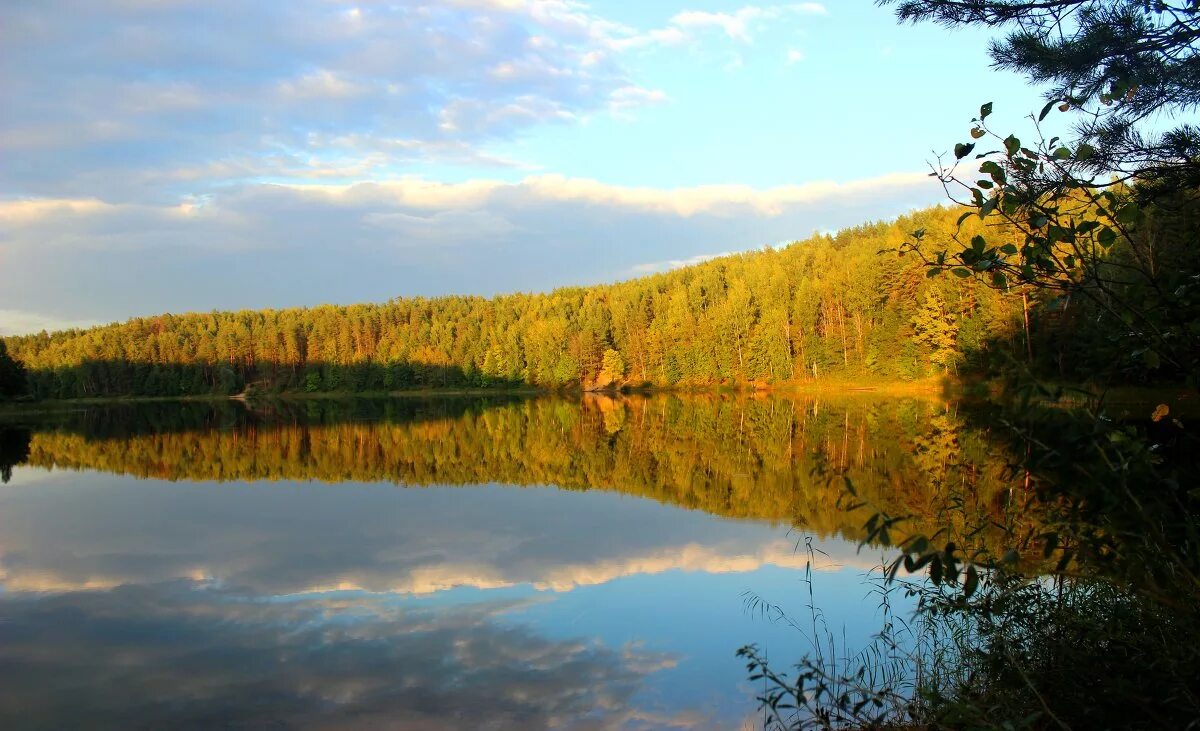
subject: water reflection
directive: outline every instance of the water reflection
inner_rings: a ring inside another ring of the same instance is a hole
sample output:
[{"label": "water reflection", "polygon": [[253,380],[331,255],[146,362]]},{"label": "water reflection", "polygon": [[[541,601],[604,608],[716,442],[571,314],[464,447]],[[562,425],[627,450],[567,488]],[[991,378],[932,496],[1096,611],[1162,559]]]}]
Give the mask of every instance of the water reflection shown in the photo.
[{"label": "water reflection", "polygon": [[217,587],[200,587],[178,582],[45,597],[18,596],[5,599],[6,620],[0,627],[0,703],[16,724],[52,728],[148,728],[303,727],[439,729],[450,728],[620,728],[639,718],[630,701],[645,675],[676,662],[671,656],[634,647],[610,648],[583,642],[548,640],[522,628],[498,624],[495,618],[519,602],[487,602],[435,610],[398,607],[376,597],[265,602]]},{"label": "water reflection", "polygon": [[[386,486],[350,483],[338,487],[290,482],[232,488],[203,483],[177,486],[98,475],[43,480],[21,491],[17,482],[3,493],[0,532],[4,537],[0,571],[6,591],[37,592],[108,588],[134,583],[157,583],[181,577],[222,582],[261,594],[287,595],[354,590],[426,595],[454,588],[497,589],[526,585],[537,591],[564,592],[636,574],[653,575],[675,570],[712,573],[744,573],[766,566],[801,568],[806,559],[795,552],[795,536],[757,523],[715,520],[710,516],[601,493],[569,494],[550,489],[517,489],[498,486],[397,491]],[[831,565],[870,567],[849,542],[830,542]]]},{"label": "water reflection", "polygon": [[0,483],[6,483],[11,480],[13,467],[27,460],[29,452],[29,445],[31,438],[31,433],[28,429],[14,428],[5,428],[0,425]]},{"label": "water reflection", "polygon": [[[939,510],[938,489],[948,479],[972,489],[980,501],[1004,499],[991,491],[1002,463],[989,456],[985,436],[967,429],[946,405],[931,401],[838,401],[673,397],[503,400],[464,399],[278,403],[247,410],[234,405],[89,410],[33,435],[26,464],[49,468],[87,469],[165,480],[241,482],[265,480],[386,481],[408,486],[489,484],[549,485],[572,490],[605,489],[725,516],[768,519],[799,525],[820,534],[860,538],[864,513],[844,511],[844,476],[853,483],[863,501],[899,516],[931,517]],[[974,471],[951,470],[951,464],[974,464]]]},{"label": "water reflection", "polygon": [[[0,725],[6,728],[221,726],[449,728],[730,728],[751,720],[754,704],[732,650],[754,641],[790,657],[802,654],[804,640],[794,630],[747,615],[740,595],[748,589],[797,610],[807,602],[797,575],[807,559],[795,546],[804,533],[820,534],[821,610],[854,641],[874,631],[875,606],[863,597],[862,574],[879,556],[856,551],[862,519],[838,508],[844,472],[864,495],[920,516],[943,480],[949,455],[984,448],[941,403],[915,401],[822,403],[782,399],[650,398],[326,401],[258,406],[187,404],[83,411],[0,431],[0,464],[16,465],[0,499]],[[997,503],[983,451],[972,487],[986,509]]]}]

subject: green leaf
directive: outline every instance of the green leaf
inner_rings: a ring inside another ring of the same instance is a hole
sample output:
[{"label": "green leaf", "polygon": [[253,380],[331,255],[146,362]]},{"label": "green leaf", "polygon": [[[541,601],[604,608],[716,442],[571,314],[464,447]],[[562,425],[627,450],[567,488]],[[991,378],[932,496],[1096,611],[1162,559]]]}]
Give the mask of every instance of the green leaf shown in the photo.
[{"label": "green leaf", "polygon": [[1017,248],[1013,243],[1009,243],[1004,245],[1000,248],[1001,251],[1009,255],[1015,255],[1019,252]]},{"label": "green leaf", "polygon": [[1116,220],[1126,224],[1132,224],[1138,221],[1141,217],[1141,209],[1134,203],[1128,203],[1118,210],[1115,216]]},{"label": "green leaf", "polygon": [[1145,350],[1142,355],[1142,360],[1146,367],[1152,370],[1160,367],[1160,359],[1158,354],[1152,350]]},{"label": "green leaf", "polygon": [[969,277],[973,274],[970,270],[963,268],[955,268],[951,270],[953,274],[961,278],[965,278]]},{"label": "green leaf", "polygon": [[1105,248],[1112,246],[1116,239],[1116,232],[1111,228],[1106,226],[1101,229],[1097,235],[1097,241]]},{"label": "green leaf", "polygon": [[1082,142],[1078,147],[1076,151],[1076,158],[1082,161],[1087,160],[1094,156],[1095,150],[1092,146]]},{"label": "green leaf", "polygon": [[989,175],[995,183],[1003,185],[1006,181],[1006,175],[1004,169],[994,161],[989,160],[980,165],[980,171]]},{"label": "green leaf", "polygon": [[993,106],[993,102],[989,102],[982,105],[980,109],[980,120],[984,119],[992,113]]},{"label": "green leaf", "polygon": [[1052,100],[1045,105],[1042,109],[1038,117],[1039,122],[1045,119],[1051,110],[1058,102],[1058,100]]},{"label": "green leaf", "polygon": [[1056,149],[1053,154],[1053,157],[1057,159],[1066,159],[1070,157],[1071,153],[1070,149],[1064,146]]},{"label": "green leaf", "polygon": [[975,147],[974,143],[957,143],[954,149],[954,153],[957,159],[961,159],[970,153]]},{"label": "green leaf", "polygon": [[940,268],[932,268],[928,270],[926,274],[927,278],[932,278],[936,277],[940,275],[942,271]]},{"label": "green leaf", "polygon": [[997,271],[992,273],[992,282],[995,287],[1002,289],[1007,289],[1007,277],[1001,272]]},{"label": "green leaf", "polygon": [[980,208],[979,215],[981,219],[986,218],[996,207],[1000,200],[1000,195],[995,195],[987,200]]},{"label": "green leaf", "polygon": [[1010,156],[1014,155],[1021,149],[1021,143],[1019,139],[1012,135],[1009,135],[1004,141],[1007,153]]}]

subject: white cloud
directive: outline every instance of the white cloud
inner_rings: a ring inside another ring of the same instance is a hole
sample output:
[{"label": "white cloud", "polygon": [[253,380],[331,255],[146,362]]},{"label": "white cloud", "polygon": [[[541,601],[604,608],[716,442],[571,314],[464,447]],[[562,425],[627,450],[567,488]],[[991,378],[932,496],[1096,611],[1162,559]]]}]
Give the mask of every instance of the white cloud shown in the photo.
[{"label": "white cloud", "polygon": [[742,185],[712,185],[670,189],[615,186],[588,179],[572,178],[556,175],[544,175],[527,178],[520,184],[544,199],[582,202],[685,217],[701,214],[733,216],[748,212],[763,216],[780,216],[791,206],[813,203],[823,199],[858,196],[895,187],[917,187],[928,185],[927,173],[899,173],[850,182],[821,181],[763,189]]},{"label": "white cloud", "polygon": [[280,82],[279,89],[284,98],[297,101],[327,101],[347,98],[368,92],[367,87],[348,80],[338,73],[325,69],[313,71],[297,78]]},{"label": "white cloud", "polygon": [[736,184],[662,188],[615,185],[592,179],[540,174],[512,182],[484,178],[449,184],[416,177],[352,183],[243,184],[158,204],[62,198],[0,202],[0,269],[26,274],[7,278],[0,292],[0,309],[56,314],[65,320],[111,320],[166,311],[296,306],[332,302],[384,301],[394,296],[528,291],[626,278],[647,262],[684,262],[700,254],[751,249],[904,212],[940,199],[940,191],[925,173],[900,173],[862,180],[818,182],[761,189]]},{"label": "white cloud", "polygon": [[669,47],[681,45],[690,39],[689,35],[682,29],[678,27],[666,27],[645,31],[629,31],[621,36],[608,41],[608,45],[618,51],[622,51],[646,47]]},{"label": "white cloud", "polygon": [[677,46],[694,39],[702,32],[716,30],[730,40],[747,45],[753,43],[755,34],[770,22],[790,15],[828,15],[827,9],[821,3],[801,3],[797,4],[764,6],[748,5],[731,12],[721,12],[697,10],[684,10],[672,16],[665,27],[646,31],[627,31],[610,41],[610,45],[619,50],[644,47],[664,47]]},{"label": "white cloud", "polygon": [[684,11],[672,17],[670,24],[686,29],[718,28],[731,39],[745,43],[751,42],[751,29],[759,21],[777,17],[784,10],[778,7],[766,8],[754,6],[746,6],[732,13],[699,11]]},{"label": "white cloud", "polygon": [[812,2],[806,2],[791,6],[798,12],[816,15],[829,15],[827,8],[822,3]]},{"label": "white cloud", "polygon": [[94,198],[80,199],[64,199],[34,199],[0,200],[0,221],[13,226],[26,222],[57,216],[69,216],[101,213],[108,210],[112,210],[114,206]]},{"label": "white cloud", "polygon": [[633,85],[628,85],[613,91],[609,97],[609,108],[615,116],[621,117],[627,114],[628,110],[661,103],[667,101],[667,94],[660,90],[648,89]]},{"label": "white cloud", "polygon": [[441,111],[439,127],[442,131],[451,134],[482,135],[502,130],[510,130],[542,123],[571,121],[577,118],[576,113],[566,106],[554,100],[531,95],[522,95],[500,105],[475,99],[457,99],[448,103]]},{"label": "white cloud", "polygon": [[44,331],[51,332],[68,329],[92,327],[103,323],[97,320],[85,319],[64,318],[20,310],[0,309],[0,336],[29,334]]},{"label": "white cloud", "polygon": [[801,51],[793,48],[789,48],[786,54],[786,63],[790,66],[802,61],[805,59],[805,54]]},{"label": "white cloud", "polygon": [[[0,38],[7,60],[0,74],[0,104],[7,110],[0,122],[0,196],[162,198],[263,175],[304,179],[329,156],[364,159],[369,170],[395,169],[415,161],[489,164],[488,147],[540,125],[572,122],[608,110],[612,93],[636,85],[614,54],[613,39],[633,33],[576,2],[470,1],[431,4],[331,3],[324,0],[210,0],[200,13],[192,2],[108,5],[67,0],[52,4],[0,4]],[[279,156],[318,160],[313,164],[276,164]],[[646,97],[624,97],[622,109],[633,105]],[[410,141],[399,152],[388,140]],[[336,150],[326,146],[334,137],[342,141]]]},{"label": "white cloud", "polygon": [[820,3],[750,5],[724,12],[688,9],[667,17],[662,27],[635,27],[614,21],[586,3],[569,0],[456,0],[440,3],[360,3],[319,0],[210,0],[199,13],[195,2],[99,4],[76,0],[0,4],[0,38],[7,62],[0,71],[0,156],[0,196],[160,201],[225,185],[264,180],[299,180],[393,176],[413,164],[514,165],[490,151],[544,125],[576,124],[600,113],[627,120],[632,110],[664,101],[669,90],[649,88],[634,77],[626,51],[714,42],[737,50],[783,19],[827,13]]},{"label": "white cloud", "polygon": [[389,213],[485,210],[526,210],[562,204],[578,204],[609,209],[616,215],[651,214],[685,219],[696,216],[734,218],[746,215],[770,218],[783,216],[797,207],[828,201],[845,201],[928,187],[927,173],[898,173],[844,182],[822,181],[760,189],[744,185],[709,185],[678,188],[633,187],[553,174],[532,175],[516,183],[484,179],[448,183],[412,178],[339,184],[276,184],[247,186],[205,198],[202,207],[189,199],[173,205],[111,204],[96,200],[46,199],[0,202],[0,219],[11,226],[5,239],[14,245],[43,246],[80,243],[80,238],[57,236],[79,223],[155,221],[160,225],[184,225],[196,218],[243,220],[250,216],[270,218],[279,204],[306,206],[315,214],[320,210],[341,210],[374,215],[376,220]]},{"label": "white cloud", "polygon": [[683,259],[674,259],[665,261],[636,264],[630,268],[630,273],[634,275],[640,275],[663,272],[695,265],[723,257],[732,255],[736,252],[727,251],[714,254],[701,254]]}]

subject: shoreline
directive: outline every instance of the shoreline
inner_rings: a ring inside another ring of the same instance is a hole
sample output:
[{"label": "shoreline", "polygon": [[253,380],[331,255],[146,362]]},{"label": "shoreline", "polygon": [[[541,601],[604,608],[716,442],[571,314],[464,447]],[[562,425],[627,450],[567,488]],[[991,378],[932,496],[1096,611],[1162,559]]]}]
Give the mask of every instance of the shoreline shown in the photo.
[{"label": "shoreline", "polygon": [[589,395],[613,397],[671,395],[735,395],[751,397],[798,395],[849,396],[936,396],[945,393],[946,385],[939,380],[926,379],[912,382],[860,382],[849,381],[807,382],[767,385],[762,384],[734,385],[654,387],[625,387],[618,389],[545,388],[537,386],[484,388],[459,387],[397,390],[391,391],[329,391],[315,392],[289,391],[226,395],[213,394],[170,396],[103,396],[66,399],[24,399],[0,401],[0,416],[30,415],[70,411],[85,407],[166,403],[217,403],[234,401],[244,403],[279,401],[317,401],[322,400],[511,397],[574,396],[581,397]]},{"label": "shoreline", "polygon": [[[597,389],[565,388],[558,389],[532,386],[487,388],[461,387],[410,389],[387,391],[327,391],[319,392],[285,391],[274,393],[219,395],[214,394],[169,396],[110,396],[69,399],[23,399],[0,401],[0,416],[19,416],[71,411],[86,407],[164,403],[198,403],[343,400],[362,399],[426,399],[491,397],[594,396],[616,398],[635,396],[677,395],[692,396],[741,396],[756,398],[777,396],[906,397],[959,399],[972,397],[970,391],[984,384],[967,384],[942,378],[928,378],[915,381],[868,381],[824,380],[774,384],[753,384],[657,387],[630,387]],[[1200,394],[1183,386],[1152,386],[1133,385],[1110,387],[1098,390],[1110,404],[1168,401],[1200,404]],[[1053,384],[1058,386],[1088,390],[1086,384]],[[1082,399],[1066,396],[1067,401],[1082,403]]]}]

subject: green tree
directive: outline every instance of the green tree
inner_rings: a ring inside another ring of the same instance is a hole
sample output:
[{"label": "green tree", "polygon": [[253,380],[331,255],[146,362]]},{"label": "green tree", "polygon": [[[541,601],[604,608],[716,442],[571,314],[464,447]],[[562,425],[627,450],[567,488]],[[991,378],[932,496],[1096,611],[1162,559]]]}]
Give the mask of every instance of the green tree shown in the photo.
[{"label": "green tree", "polygon": [[915,333],[915,340],[929,349],[931,362],[944,372],[955,368],[959,354],[957,345],[958,329],[954,316],[948,312],[944,300],[933,288],[926,295],[921,307],[914,316],[912,323]]},{"label": "green tree", "polygon": [[[983,104],[971,123],[970,138],[954,145],[954,161],[939,162],[935,173],[964,212],[960,224],[975,214],[990,225],[987,230],[953,235],[954,246],[932,251],[921,242],[927,231],[918,228],[902,251],[916,252],[936,270],[949,269],[962,278],[974,276],[1000,291],[1016,284],[1045,291],[1060,310],[1085,308],[1101,370],[1127,378],[1200,379],[1200,255],[1191,235],[1161,236],[1162,229],[1183,230],[1196,224],[1200,178],[1200,131],[1187,123],[1158,135],[1147,121],[1150,115],[1184,116],[1200,106],[1200,7],[1194,2],[1115,0],[1049,0],[1033,3],[1010,0],[900,0],[897,13],[904,20],[928,19],[950,25],[1014,26],[1011,34],[991,44],[994,61],[1050,85],[1048,101],[1024,138],[990,127],[991,103]],[[1075,139],[1045,138],[1040,124],[1056,107],[1076,120]]]},{"label": "green tree", "polygon": [[597,385],[603,387],[611,385],[618,385],[624,381],[627,368],[626,362],[619,351],[611,348],[604,351],[602,362],[602,368],[599,375]]},{"label": "green tree", "polygon": [[[10,352],[29,367],[31,390],[41,396],[77,397],[128,394],[204,394],[252,383],[271,391],[308,390],[340,391],[522,383],[549,388],[593,387],[605,371],[604,354],[609,348],[620,355],[625,367],[605,373],[606,383],[634,379],[657,386],[706,387],[725,384],[853,376],[866,372],[910,378],[912,358],[894,346],[906,338],[925,286],[924,273],[912,259],[900,262],[875,255],[882,248],[895,248],[914,227],[926,228],[937,245],[950,246],[955,213],[938,208],[801,241],[611,285],[494,297],[402,298],[376,305],[155,316],[99,328],[8,338]],[[988,292],[979,294],[977,307],[947,299],[946,306],[971,333],[997,334],[1012,321],[1013,301]],[[1181,239],[1187,233],[1179,226],[1156,235],[1158,239]],[[972,338],[973,347],[984,347],[986,336]],[[1043,324],[1038,330],[1051,337],[1054,329]]]}]

